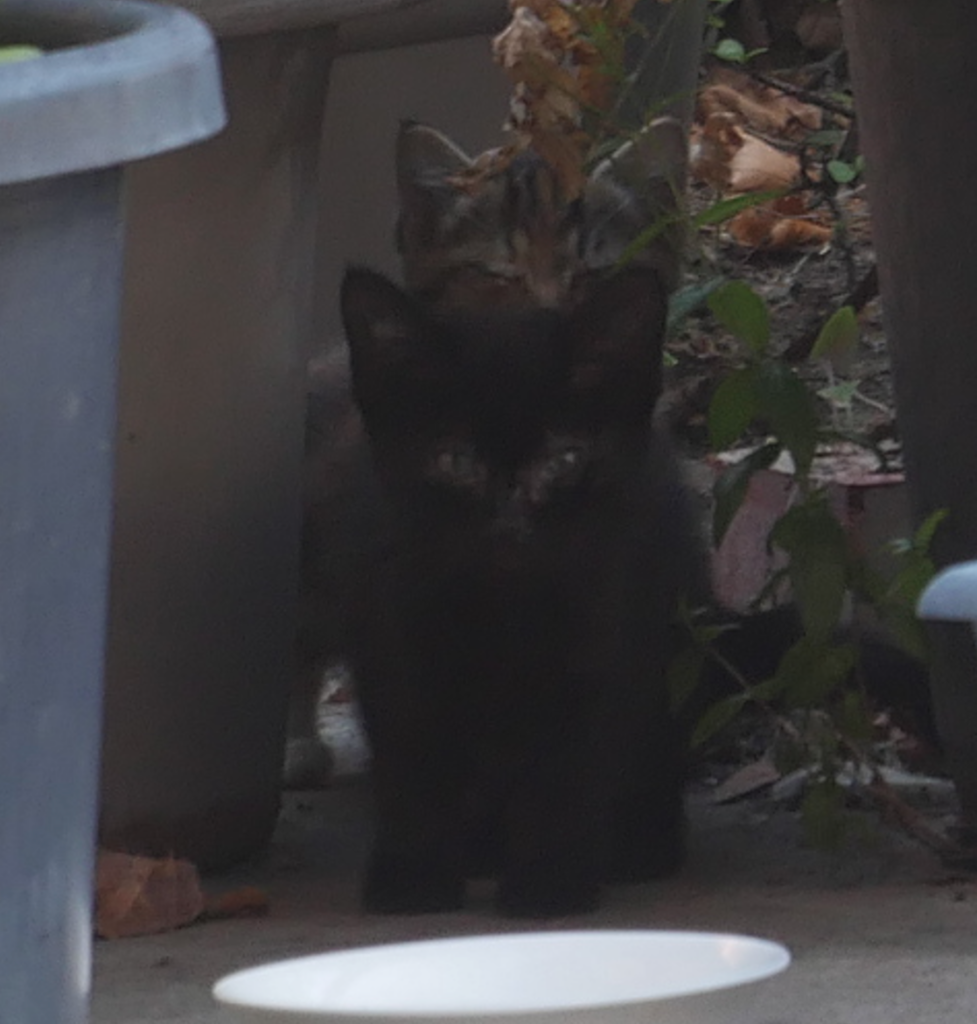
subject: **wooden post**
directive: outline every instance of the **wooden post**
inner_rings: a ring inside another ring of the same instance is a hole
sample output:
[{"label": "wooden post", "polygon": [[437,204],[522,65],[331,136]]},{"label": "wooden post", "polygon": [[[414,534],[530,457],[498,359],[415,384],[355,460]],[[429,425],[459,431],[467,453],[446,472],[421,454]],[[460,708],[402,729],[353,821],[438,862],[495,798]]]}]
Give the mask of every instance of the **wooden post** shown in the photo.
[{"label": "wooden post", "polygon": [[[895,377],[897,406],[913,514],[917,523],[934,510],[944,508],[951,514],[936,536],[934,554],[940,566],[977,557],[977,190],[977,136],[971,128],[977,120],[977,93],[972,84],[977,47],[977,6],[944,0],[844,0],[844,21],[869,190],[886,326]],[[969,629],[961,624],[934,625],[933,695],[937,720],[962,805],[962,825],[977,829],[977,659]]]}]

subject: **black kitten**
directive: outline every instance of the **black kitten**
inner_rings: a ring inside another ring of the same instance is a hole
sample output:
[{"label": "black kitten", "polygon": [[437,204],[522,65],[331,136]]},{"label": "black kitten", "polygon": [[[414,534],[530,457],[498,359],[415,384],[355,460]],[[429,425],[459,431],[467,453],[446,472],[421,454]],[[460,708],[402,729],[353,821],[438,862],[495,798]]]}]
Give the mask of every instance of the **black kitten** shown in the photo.
[{"label": "black kitten", "polygon": [[[568,914],[595,908],[602,881],[643,881],[677,868],[683,853],[683,741],[669,713],[663,675],[673,644],[670,620],[680,594],[702,600],[706,587],[696,528],[667,442],[651,424],[660,385],[666,295],[654,271],[628,271],[606,280],[571,314],[539,310],[433,315],[381,276],[351,269],[341,293],[354,399],[362,418],[363,440],[347,422],[345,456],[322,464],[318,502],[314,477],[309,532],[310,591],[325,593],[332,627],[341,622],[372,749],[378,824],[363,896],[368,909],[389,912],[441,911],[461,907],[467,878],[486,871],[498,877],[500,909],[526,917]],[[342,533],[350,560],[340,571],[331,539]]]}]

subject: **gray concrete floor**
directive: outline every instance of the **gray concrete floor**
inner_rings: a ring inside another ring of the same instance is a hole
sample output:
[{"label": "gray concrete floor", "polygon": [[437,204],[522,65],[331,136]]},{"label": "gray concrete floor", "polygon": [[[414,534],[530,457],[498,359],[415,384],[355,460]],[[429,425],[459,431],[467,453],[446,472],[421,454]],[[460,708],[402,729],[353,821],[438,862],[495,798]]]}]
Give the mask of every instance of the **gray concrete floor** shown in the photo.
[{"label": "gray concrete floor", "polygon": [[[920,847],[860,816],[861,839],[840,856],[812,851],[799,842],[797,815],[756,801],[719,808],[700,798],[692,801],[692,850],[688,867],[675,880],[609,891],[604,908],[596,915],[557,922],[556,927],[648,927],[736,931],[768,937],[789,945],[795,960],[786,973],[756,989],[756,1024],[962,1024],[977,1020],[977,879],[953,877]],[[97,943],[91,1024],[231,1024],[235,1017],[211,1002],[210,987],[222,974],[260,962],[349,946],[408,939],[517,929],[492,913],[489,890],[476,890],[466,912],[410,918],[363,916],[356,906],[356,876],[368,835],[368,810],[361,785],[347,785],[325,793],[289,797],[273,847],[262,861],[231,874],[204,880],[209,891],[218,891],[244,884],[260,885],[271,901],[268,917],[204,923],[162,936]]]}]

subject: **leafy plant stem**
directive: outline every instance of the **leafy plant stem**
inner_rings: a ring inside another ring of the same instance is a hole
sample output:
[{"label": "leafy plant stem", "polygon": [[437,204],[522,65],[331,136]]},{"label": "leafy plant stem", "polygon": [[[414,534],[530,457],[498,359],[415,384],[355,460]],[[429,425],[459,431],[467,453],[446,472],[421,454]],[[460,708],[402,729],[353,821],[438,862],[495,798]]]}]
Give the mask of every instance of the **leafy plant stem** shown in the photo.
[{"label": "leafy plant stem", "polygon": [[759,83],[766,86],[783,92],[803,102],[817,106],[829,112],[843,117],[850,118],[854,116],[854,108],[850,106],[836,102],[821,94],[795,85],[784,80],[769,75],[751,67],[749,71],[750,76]]},{"label": "leafy plant stem", "polygon": [[864,788],[884,813],[889,816],[909,835],[943,857],[958,855],[963,852],[961,846],[948,836],[931,827],[919,812],[908,803],[882,775],[879,765],[870,758],[854,743],[842,735],[841,744],[851,757],[855,766],[866,769],[870,775],[870,781]]}]

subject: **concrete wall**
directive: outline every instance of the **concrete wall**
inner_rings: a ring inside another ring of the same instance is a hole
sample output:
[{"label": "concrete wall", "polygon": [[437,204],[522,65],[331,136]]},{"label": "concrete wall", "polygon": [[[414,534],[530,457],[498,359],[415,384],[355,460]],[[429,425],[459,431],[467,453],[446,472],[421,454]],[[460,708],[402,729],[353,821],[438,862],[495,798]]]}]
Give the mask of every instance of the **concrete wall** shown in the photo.
[{"label": "concrete wall", "polygon": [[510,89],[503,75],[491,60],[490,37],[486,35],[388,50],[348,54],[335,59],[327,98],[322,159],[321,264],[318,272],[317,335],[327,344],[341,336],[337,297],[344,265],[359,262],[392,274],[398,269],[393,236],[396,208],[393,154],[398,122],[405,117],[425,121],[446,132],[474,152],[500,143]]}]

